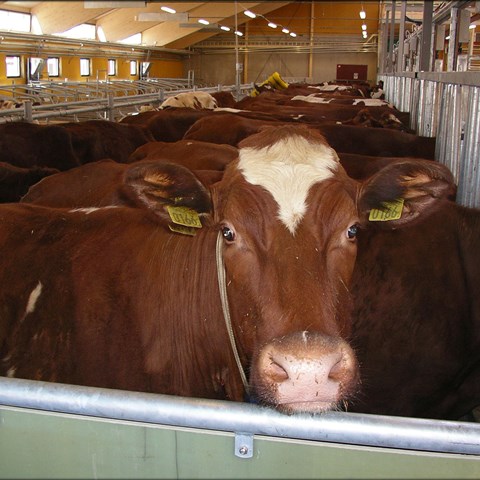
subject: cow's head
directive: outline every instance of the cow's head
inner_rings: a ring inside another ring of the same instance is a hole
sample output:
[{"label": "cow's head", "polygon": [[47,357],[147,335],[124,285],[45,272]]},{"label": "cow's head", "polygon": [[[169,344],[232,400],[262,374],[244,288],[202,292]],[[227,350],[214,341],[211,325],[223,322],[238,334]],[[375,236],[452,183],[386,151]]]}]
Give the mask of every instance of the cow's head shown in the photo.
[{"label": "cow's head", "polygon": [[349,397],[357,389],[358,367],[354,352],[348,343],[351,301],[349,287],[357,252],[356,238],[357,230],[368,223],[370,211],[373,219],[389,219],[388,228],[395,228],[418,218],[421,212],[434,209],[436,199],[451,193],[453,181],[450,172],[438,163],[407,160],[382,170],[361,184],[347,176],[335,152],[317,131],[296,125],[267,128],[243,141],[240,146],[239,158],[228,166],[221,180],[210,187],[209,196],[196,180],[186,181],[186,169],[180,169],[182,184],[190,193],[175,188],[160,175],[162,191],[153,196],[188,199],[189,208],[195,208],[197,196],[201,214],[208,214],[211,200],[213,218],[208,228],[210,237],[220,235],[226,274],[226,288],[235,338],[241,361],[249,379],[250,392],[262,403],[274,406],[284,412],[319,412],[334,408]]}]

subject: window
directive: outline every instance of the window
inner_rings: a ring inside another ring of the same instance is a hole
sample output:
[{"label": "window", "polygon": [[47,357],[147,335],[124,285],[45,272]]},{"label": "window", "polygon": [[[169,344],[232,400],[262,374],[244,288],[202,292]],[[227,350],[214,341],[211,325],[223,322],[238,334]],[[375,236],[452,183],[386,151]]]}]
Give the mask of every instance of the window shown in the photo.
[{"label": "window", "polygon": [[81,76],[89,76],[91,72],[90,63],[90,59],[88,58],[80,58],[80,72]]},{"label": "window", "polygon": [[37,57],[30,57],[28,60],[28,80],[40,81],[38,80],[40,80],[45,63],[44,59]]},{"label": "window", "polygon": [[141,62],[141,79],[148,78],[148,77],[151,66],[151,62]]},{"label": "window", "polygon": [[29,33],[30,31],[30,22],[31,18],[29,14],[0,10],[0,30],[9,31],[16,31],[20,32]]},{"label": "window", "polygon": [[53,33],[53,35],[65,37],[78,39],[82,39],[95,40],[96,38],[96,29],[95,25],[87,24],[80,24],[66,31],[58,33]]},{"label": "window", "polygon": [[135,34],[122,40],[119,40],[118,43],[126,44],[141,45],[142,41],[142,34],[140,33],[136,33],[138,34]]},{"label": "window", "polygon": [[20,64],[20,56],[6,56],[6,76],[9,77],[20,77],[21,73]]},{"label": "window", "polygon": [[108,75],[111,76],[115,75],[116,73],[116,60],[114,59],[108,59]]},{"label": "window", "polygon": [[131,61],[130,62],[130,75],[137,75],[137,61],[133,60]]},{"label": "window", "polygon": [[47,64],[48,76],[51,77],[58,77],[60,73],[59,70],[59,58],[57,57],[51,57],[47,59]]}]

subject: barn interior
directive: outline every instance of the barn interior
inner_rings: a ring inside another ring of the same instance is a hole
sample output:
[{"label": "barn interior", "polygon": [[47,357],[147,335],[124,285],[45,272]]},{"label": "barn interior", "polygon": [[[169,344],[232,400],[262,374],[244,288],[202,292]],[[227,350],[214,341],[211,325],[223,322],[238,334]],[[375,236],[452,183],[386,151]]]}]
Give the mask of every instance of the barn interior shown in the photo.
[{"label": "barn interior", "polygon": [[[264,128],[263,122],[284,127],[284,122],[302,123],[320,131],[335,150],[349,177],[366,184],[379,172],[405,169],[400,190],[413,186],[409,197],[384,204],[385,210],[371,209],[381,219],[396,213],[402,201],[417,200],[431,220],[383,233],[382,252],[373,236],[355,271],[352,289],[363,302],[355,312],[357,323],[364,310],[385,321],[374,342],[364,333],[352,339],[352,349],[360,355],[361,380],[357,389],[329,412],[284,414],[274,406],[215,397],[223,384],[208,399],[50,381],[37,369],[31,377],[16,378],[17,368],[5,342],[8,316],[20,311],[16,329],[21,332],[45,294],[37,280],[17,297],[8,291],[15,262],[8,260],[9,272],[0,271],[0,382],[0,478],[480,478],[480,383],[477,273],[480,269],[476,246],[480,200],[480,1],[470,0],[374,0],[212,1],[200,2],[159,0],[83,1],[26,1],[0,0],[0,241],[30,242],[41,230],[47,233],[37,245],[39,252],[63,219],[30,229],[24,241],[4,212],[26,203],[45,211],[84,212],[86,225],[101,209],[124,207],[125,187],[104,200],[102,179],[138,179],[135,162],[176,162],[192,171],[202,184],[215,160],[215,182],[238,153],[239,144]],[[222,291],[219,242],[206,256],[217,263],[220,324],[203,317],[225,334],[225,349],[238,358],[228,321],[228,294]],[[194,142],[210,143],[205,168],[188,167]],[[59,192],[71,198],[80,193],[94,204],[41,204],[43,194],[49,201]],[[130,302],[115,297],[117,278],[109,279],[105,296],[127,310]],[[169,225],[173,245],[176,235],[196,237],[194,227]],[[235,359],[245,388],[251,359]],[[134,208],[169,194],[153,188]],[[40,157],[44,151],[50,163],[31,166],[14,161]],[[70,172],[79,182],[53,188],[55,181]],[[158,174],[139,179],[132,191],[143,191]],[[417,161],[435,164],[431,171],[406,168]],[[13,134],[16,123],[33,128],[25,137]],[[128,266],[138,249],[147,258],[139,244],[120,260]],[[140,135],[133,141],[115,130],[122,126]],[[229,246],[235,232],[223,225],[221,233]],[[358,225],[353,223],[342,238],[355,239]],[[41,331],[24,338],[26,344],[47,336]],[[226,134],[236,123],[239,116],[238,139]],[[362,412],[362,391],[373,406]],[[178,194],[171,202],[182,204],[191,198]],[[180,110],[187,118],[184,125],[172,115]],[[33,266],[16,280],[42,270]],[[102,295],[87,295],[93,306]],[[190,281],[188,268],[177,277]],[[91,282],[105,273],[98,267]],[[436,210],[436,202],[454,206]],[[188,295],[176,293],[181,304]],[[179,97],[188,98],[189,104],[178,103]],[[202,263],[194,272],[207,270]]]}]

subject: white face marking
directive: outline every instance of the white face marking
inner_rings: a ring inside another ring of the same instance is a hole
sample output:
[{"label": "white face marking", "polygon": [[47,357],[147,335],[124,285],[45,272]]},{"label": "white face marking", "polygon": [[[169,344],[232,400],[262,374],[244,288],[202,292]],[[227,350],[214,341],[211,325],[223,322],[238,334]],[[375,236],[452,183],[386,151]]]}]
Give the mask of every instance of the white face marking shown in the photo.
[{"label": "white face marking", "polygon": [[7,372],[7,377],[10,378],[14,378],[16,370],[16,368],[15,367],[11,367]]},{"label": "white face marking", "polygon": [[252,184],[261,186],[269,191],[279,206],[278,218],[282,221],[293,235],[297,226],[304,216],[307,207],[306,200],[310,187],[314,184],[325,180],[333,176],[339,165],[338,156],[332,148],[324,144],[311,144],[304,137],[296,135],[263,149],[244,148],[239,151],[239,167],[247,181]]},{"label": "white face marking", "polygon": [[25,315],[25,316],[30,313],[34,313],[36,303],[42,291],[43,286],[41,282],[39,281],[37,285],[32,291],[29,297],[26,308]]}]

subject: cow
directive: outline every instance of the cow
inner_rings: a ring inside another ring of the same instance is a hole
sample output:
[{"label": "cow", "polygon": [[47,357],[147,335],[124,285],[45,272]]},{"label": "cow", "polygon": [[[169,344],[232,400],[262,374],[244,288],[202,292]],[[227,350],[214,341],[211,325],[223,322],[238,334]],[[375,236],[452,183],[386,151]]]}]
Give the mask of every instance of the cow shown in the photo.
[{"label": "cow", "polygon": [[160,106],[161,109],[172,107],[181,107],[197,109],[213,109],[218,106],[217,101],[213,96],[206,92],[198,91],[192,91],[188,92],[183,92],[167,98]]},{"label": "cow", "polygon": [[0,202],[4,203],[9,202],[18,202],[24,194],[28,191],[29,187],[35,184],[45,177],[59,172],[59,170],[46,167],[40,167],[36,166],[29,168],[17,167],[4,162],[0,162]]},{"label": "cow", "polygon": [[[150,159],[140,160],[131,164],[118,163],[110,159],[95,161],[45,178],[30,187],[25,195],[19,200],[23,203],[28,203],[46,206],[67,208],[116,206],[123,205],[134,207],[138,206],[138,197],[132,193],[133,187],[128,180],[132,178],[155,178],[162,175],[168,159]],[[193,174],[205,185],[209,186],[218,181],[222,178],[222,170],[193,170]],[[174,163],[182,165],[182,161]]]},{"label": "cow", "polygon": [[[326,138],[329,144],[338,152],[352,153],[375,156],[417,157],[427,159],[434,159],[435,147],[435,138],[425,137],[394,130],[386,129],[379,134],[377,129],[364,128],[348,125],[342,125],[324,123],[320,124],[308,124],[313,128],[317,128]],[[279,122],[275,120],[258,120],[234,114],[222,113],[197,120],[184,135],[184,139],[205,141],[215,143],[221,143],[236,146],[245,138],[257,132],[266,125],[281,125],[286,122]]]},{"label": "cow", "polygon": [[167,109],[153,112],[145,112],[137,115],[133,115],[123,118],[120,123],[125,123],[143,125],[152,134],[154,141],[159,141],[174,142],[182,139],[186,132],[198,119],[212,114],[212,110],[197,110],[190,108],[182,108],[170,107]]},{"label": "cow", "polygon": [[350,411],[357,412],[452,420],[464,419],[472,409],[480,404],[480,250],[477,245],[480,234],[480,210],[462,206],[448,200],[441,200],[436,211],[418,223],[402,229],[371,228],[360,231],[358,237],[359,249],[350,291],[354,297],[352,344],[357,354],[361,368],[362,386],[356,398],[350,404]]},{"label": "cow", "polygon": [[0,246],[13,254],[2,257],[0,302],[2,306],[0,374],[14,377],[198,397],[243,400],[247,391],[253,400],[285,413],[320,412],[334,408],[356,391],[358,366],[349,342],[351,300],[348,288],[355,261],[357,229],[376,208],[390,216],[386,203],[403,199],[404,209],[397,209],[390,228],[405,226],[432,212],[445,191],[451,189],[451,173],[439,164],[411,161],[385,168],[362,184],[347,176],[334,152],[319,133],[306,127],[286,125],[261,131],[241,143],[238,159],[228,165],[220,181],[207,188],[183,166],[165,163],[162,174],[146,177],[135,170],[127,180],[138,199],[138,208],[120,207],[69,210],[25,204],[0,205]]},{"label": "cow", "polygon": [[104,120],[87,120],[89,121],[62,123],[60,127],[65,129],[71,137],[72,144],[80,163],[83,164],[99,160],[106,158],[110,158],[122,163],[128,162],[128,157],[137,148],[147,142],[155,140],[153,136],[148,129],[140,125],[134,125]]},{"label": "cow", "polygon": [[80,165],[80,161],[73,147],[71,137],[65,129],[57,125],[41,125],[25,122],[13,122],[0,125],[0,161],[22,168],[41,167],[53,168],[62,171]]},{"label": "cow", "polygon": [[183,165],[193,170],[223,170],[233,160],[238,156],[238,150],[233,146],[193,140],[181,140],[176,142],[149,142],[136,149],[129,157],[130,162],[149,159],[158,159],[169,160],[175,163]]}]

